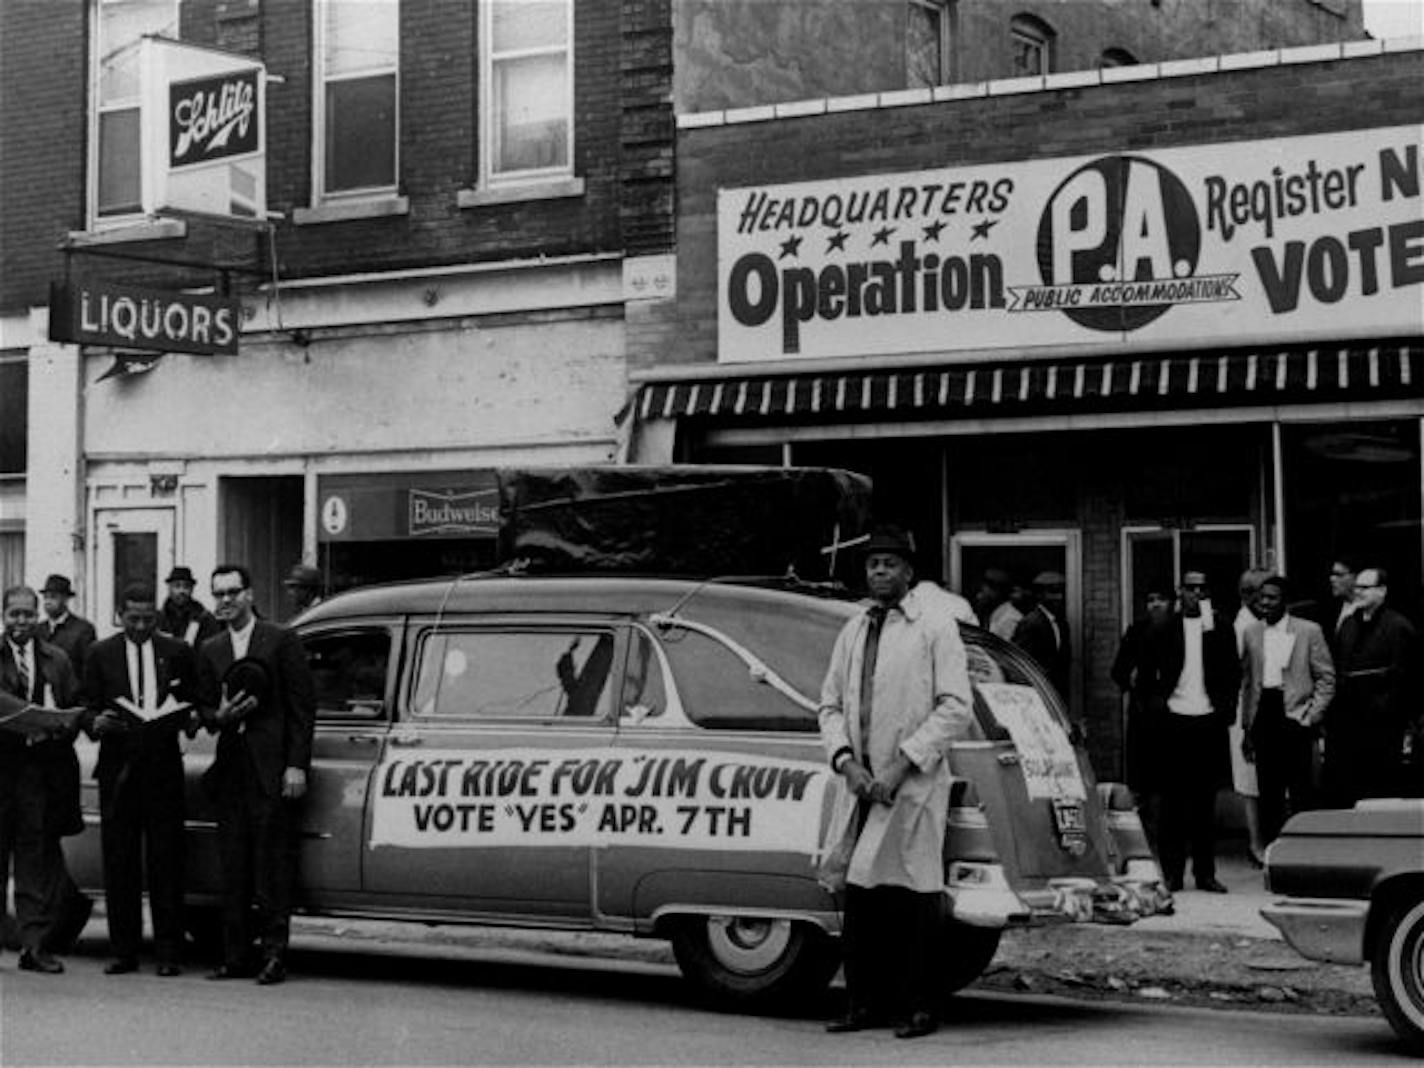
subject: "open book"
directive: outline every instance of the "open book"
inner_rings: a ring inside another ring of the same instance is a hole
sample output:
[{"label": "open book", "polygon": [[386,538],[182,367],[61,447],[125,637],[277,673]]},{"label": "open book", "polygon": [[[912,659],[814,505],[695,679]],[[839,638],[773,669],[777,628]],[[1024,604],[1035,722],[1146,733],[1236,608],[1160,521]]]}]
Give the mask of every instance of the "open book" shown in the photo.
[{"label": "open book", "polygon": [[31,704],[11,713],[0,715],[0,729],[23,735],[30,741],[39,741],[51,737],[74,733],[84,710],[80,708],[61,709]]}]

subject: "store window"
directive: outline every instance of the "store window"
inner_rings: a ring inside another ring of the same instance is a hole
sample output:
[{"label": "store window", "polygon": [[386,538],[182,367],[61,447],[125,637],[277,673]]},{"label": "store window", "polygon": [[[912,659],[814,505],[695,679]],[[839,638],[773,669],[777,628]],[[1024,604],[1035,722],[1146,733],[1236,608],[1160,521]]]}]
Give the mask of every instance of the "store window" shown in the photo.
[{"label": "store window", "polygon": [[0,482],[9,477],[23,478],[27,464],[27,450],[28,358],[24,353],[14,354],[0,354]]},{"label": "store window", "polygon": [[947,84],[953,80],[953,61],[952,57],[954,6],[950,0],[908,0],[906,36],[907,86],[911,88],[924,88]]},{"label": "store window", "polygon": [[480,5],[480,76],[481,186],[491,187],[544,182],[571,177],[573,149],[573,0],[491,0]]},{"label": "store window", "polygon": [[179,6],[177,0],[96,0],[94,11],[94,51],[91,66],[91,154],[90,217],[97,220],[131,219],[141,211],[140,90],[139,40],[148,34],[176,39],[179,35]]},{"label": "store window", "polygon": [[610,707],[610,679],[614,659],[615,637],[611,631],[559,629],[512,628],[508,629],[430,632],[420,641],[413,707],[420,718],[505,719],[607,718]]},{"label": "store window", "polygon": [[394,194],[398,179],[398,86],[400,39],[400,4],[395,0],[315,0],[314,87],[314,188],[319,202]]},{"label": "store window", "polygon": [[1049,74],[1052,70],[1052,53],[1055,34],[1051,27],[1042,20],[1030,15],[1018,15],[1011,20],[1012,68],[1013,77]]}]

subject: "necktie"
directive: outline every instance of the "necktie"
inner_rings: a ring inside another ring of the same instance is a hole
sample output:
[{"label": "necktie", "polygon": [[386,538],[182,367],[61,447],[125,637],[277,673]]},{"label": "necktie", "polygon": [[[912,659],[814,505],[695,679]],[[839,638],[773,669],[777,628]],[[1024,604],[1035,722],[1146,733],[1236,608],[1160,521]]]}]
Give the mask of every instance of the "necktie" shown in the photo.
[{"label": "necktie", "polygon": [[16,649],[16,659],[22,690],[22,695],[27,702],[33,699],[33,678],[29,662],[28,648]]},{"label": "necktie", "polygon": [[870,608],[867,613],[868,621],[861,673],[859,710],[860,714],[861,750],[864,765],[869,769],[869,745],[874,679],[878,655],[879,640],[888,609],[878,605]]}]

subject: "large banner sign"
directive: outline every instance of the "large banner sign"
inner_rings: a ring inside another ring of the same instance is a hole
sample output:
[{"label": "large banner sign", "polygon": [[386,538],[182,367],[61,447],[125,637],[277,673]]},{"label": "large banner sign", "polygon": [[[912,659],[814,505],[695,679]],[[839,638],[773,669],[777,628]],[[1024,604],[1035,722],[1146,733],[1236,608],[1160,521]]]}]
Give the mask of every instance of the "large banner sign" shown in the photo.
[{"label": "large banner sign", "polygon": [[942,352],[1071,344],[1144,348],[1220,339],[1225,342],[1418,333],[1424,325],[1424,215],[1420,161],[1424,125],[1333,134],[721,190],[718,195],[719,358],[722,362]]},{"label": "large banner sign", "polygon": [[1031,686],[996,683],[977,683],[976,688],[989,706],[997,722],[1007,729],[1018,751],[1020,768],[1024,776],[1029,797],[1086,800],[1086,790],[1071,741],[1064,729],[1052,716],[1039,693]]},{"label": "large banner sign", "polygon": [[657,845],[685,849],[814,852],[819,839],[823,795],[831,774],[824,764],[735,753],[600,748],[565,752],[542,749],[507,749],[475,755],[466,750],[397,751],[376,768],[371,840],[372,846],[432,847]]}]

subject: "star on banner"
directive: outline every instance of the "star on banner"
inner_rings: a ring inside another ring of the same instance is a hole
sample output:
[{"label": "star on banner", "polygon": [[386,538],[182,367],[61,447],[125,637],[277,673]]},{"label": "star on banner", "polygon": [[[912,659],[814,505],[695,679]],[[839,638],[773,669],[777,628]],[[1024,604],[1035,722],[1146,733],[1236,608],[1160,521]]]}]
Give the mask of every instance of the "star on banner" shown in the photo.
[{"label": "star on banner", "polygon": [[802,239],[800,236],[792,236],[787,239],[781,245],[779,259],[786,258],[790,256],[794,257],[799,255],[799,249]]},{"label": "star on banner", "polygon": [[828,242],[827,252],[836,251],[845,251],[845,243],[849,235],[847,231],[840,231],[829,237]]},{"label": "star on banner", "polygon": [[987,239],[990,229],[1000,220],[994,219],[986,219],[973,226],[972,231],[971,241],[976,239],[983,238]]},{"label": "star on banner", "polygon": [[924,237],[927,241],[932,240],[937,241],[945,225],[944,220],[936,220],[938,221],[924,227]]},{"label": "star on banner", "polygon": [[886,227],[875,232],[872,242],[872,246],[879,245],[888,245],[888,240],[895,232],[895,228]]}]

